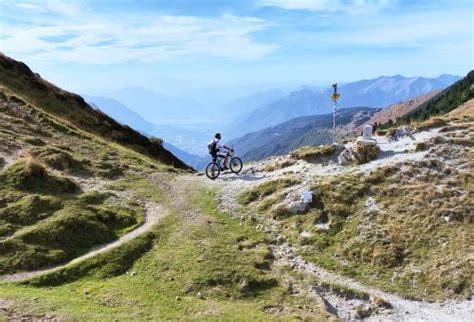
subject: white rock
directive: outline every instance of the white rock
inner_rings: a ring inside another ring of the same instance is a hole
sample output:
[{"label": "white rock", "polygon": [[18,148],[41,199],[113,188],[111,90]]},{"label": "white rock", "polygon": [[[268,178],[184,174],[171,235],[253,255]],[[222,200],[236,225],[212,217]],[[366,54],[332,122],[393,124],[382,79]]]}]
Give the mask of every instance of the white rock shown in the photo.
[{"label": "white rock", "polygon": [[352,159],[351,152],[346,148],[339,154],[338,159],[338,164],[341,165],[348,165],[352,163]]},{"label": "white rock", "polygon": [[301,193],[301,201],[306,204],[311,204],[312,202],[312,192],[310,191],[305,191]]},{"label": "white rock", "polygon": [[299,236],[304,238],[308,238],[312,236],[312,234],[310,232],[304,231],[302,232],[301,232]]}]

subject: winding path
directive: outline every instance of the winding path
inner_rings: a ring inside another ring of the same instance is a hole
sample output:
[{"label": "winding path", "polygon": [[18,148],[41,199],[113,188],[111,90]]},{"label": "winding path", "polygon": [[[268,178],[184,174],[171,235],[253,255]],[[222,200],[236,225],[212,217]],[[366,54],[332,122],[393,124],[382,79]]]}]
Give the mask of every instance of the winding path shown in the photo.
[{"label": "winding path", "polygon": [[153,225],[157,223],[160,219],[164,217],[167,213],[163,206],[153,203],[145,203],[145,215],[143,224],[134,230],[122,236],[118,239],[109,243],[95,247],[89,252],[68,262],[68,263],[44,269],[26,272],[22,272],[18,273],[0,276],[0,281],[14,282],[19,281],[23,281],[34,277],[58,271],[67,267],[67,266],[79,263],[96,256],[109,251],[120,246],[129,241],[145,233],[151,229]]}]

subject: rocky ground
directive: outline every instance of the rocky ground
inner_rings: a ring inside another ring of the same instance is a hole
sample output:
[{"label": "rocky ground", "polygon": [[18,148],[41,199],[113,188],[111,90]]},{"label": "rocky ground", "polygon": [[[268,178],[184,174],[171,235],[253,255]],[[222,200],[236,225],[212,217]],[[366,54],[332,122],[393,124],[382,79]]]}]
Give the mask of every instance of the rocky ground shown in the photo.
[{"label": "rocky ground", "polygon": [[[243,222],[253,222],[256,230],[267,232],[272,238],[273,265],[284,267],[310,276],[309,282],[300,282],[298,287],[323,298],[327,304],[328,310],[343,319],[393,320],[400,321],[470,321],[474,315],[474,302],[470,300],[455,300],[449,299],[432,302],[410,300],[393,293],[385,292],[350,278],[330,271],[310,262],[299,255],[301,248],[287,241],[284,228],[278,221],[265,215],[254,208],[248,213],[239,202],[239,195],[267,182],[274,182],[289,175],[297,179],[298,183],[285,188],[280,192],[285,196],[283,203],[294,213],[298,213],[297,207],[300,193],[309,189],[315,177],[329,177],[342,174],[366,174],[376,169],[388,166],[401,167],[411,162],[418,162],[431,157],[437,157],[449,167],[460,169],[468,167],[469,160],[458,160],[450,156],[448,149],[454,146],[448,142],[454,138],[468,140],[472,139],[472,122],[469,126],[453,123],[445,125],[452,128],[436,128],[413,132],[406,129],[391,137],[383,136],[374,137],[381,151],[377,159],[362,165],[339,165],[334,157],[318,163],[313,163],[295,159],[290,156],[274,157],[261,162],[248,165],[240,175],[226,173],[211,183],[220,191],[218,199],[223,211]],[[379,207],[371,197],[366,200],[367,213]],[[210,182],[205,176],[197,176],[194,180]],[[327,223],[315,223],[324,229]],[[343,287],[332,287],[327,285],[337,285]],[[300,235],[309,234],[304,230]],[[472,149],[472,145],[468,145],[468,149]],[[466,203],[465,207],[473,206]]]}]

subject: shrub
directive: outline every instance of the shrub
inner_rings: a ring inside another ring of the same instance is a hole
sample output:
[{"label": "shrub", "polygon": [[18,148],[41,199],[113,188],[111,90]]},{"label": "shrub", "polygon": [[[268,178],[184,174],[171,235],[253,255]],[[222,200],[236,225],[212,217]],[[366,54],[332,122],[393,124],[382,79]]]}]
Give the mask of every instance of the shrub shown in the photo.
[{"label": "shrub", "polygon": [[428,144],[427,146],[426,142],[417,142],[415,146],[415,152],[417,152],[424,151],[428,149]]},{"label": "shrub", "polygon": [[371,161],[376,159],[380,152],[380,148],[376,145],[372,145],[358,144],[355,149],[354,154],[353,152],[354,158],[357,164],[363,164]]},{"label": "shrub", "polygon": [[330,145],[321,145],[323,146],[316,147],[312,147],[308,146],[300,148],[294,151],[290,154],[290,156],[296,159],[300,159],[308,161],[310,161],[323,157],[332,155],[335,151],[334,147]]},{"label": "shrub", "polygon": [[0,186],[5,185],[21,190],[35,192],[40,192],[52,194],[63,193],[73,193],[80,189],[74,182],[67,178],[51,175],[41,163],[34,159],[29,158],[19,160],[0,175]]},{"label": "shrub", "polygon": [[163,139],[157,137],[153,137],[153,136],[150,138],[150,142],[153,144],[157,145],[161,147],[163,147]]},{"label": "shrub", "polygon": [[284,178],[280,179],[271,181],[263,183],[252,189],[246,191],[239,196],[239,202],[242,204],[248,204],[255,201],[259,199],[270,195],[277,191],[284,189],[301,182],[297,179],[291,178]]},{"label": "shrub", "polygon": [[420,123],[416,125],[416,129],[419,131],[427,130],[429,129],[442,127],[447,125],[447,121],[445,119],[437,117],[433,117],[424,122]]},{"label": "shrub", "polygon": [[52,168],[61,171],[79,171],[84,170],[82,163],[74,158],[70,153],[61,149],[52,147],[47,147],[32,151],[31,154],[36,158],[43,162]]}]

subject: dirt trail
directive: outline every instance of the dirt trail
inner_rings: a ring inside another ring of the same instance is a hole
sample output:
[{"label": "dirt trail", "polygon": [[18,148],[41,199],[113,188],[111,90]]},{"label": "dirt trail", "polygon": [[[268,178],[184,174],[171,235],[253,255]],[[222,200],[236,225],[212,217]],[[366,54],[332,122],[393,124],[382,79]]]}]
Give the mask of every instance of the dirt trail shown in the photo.
[{"label": "dirt trail", "polygon": [[[395,294],[391,294],[362,284],[350,278],[336,274],[304,260],[293,246],[283,242],[273,244],[273,251],[275,258],[274,264],[286,266],[306,273],[322,281],[340,285],[368,294],[372,298],[381,298],[389,302],[393,308],[389,310],[383,310],[365,319],[371,321],[389,320],[403,321],[472,321],[474,314],[474,300],[460,301],[450,300],[432,303],[421,301],[407,300]],[[271,172],[249,173],[242,175],[224,174],[218,179],[212,182],[204,176],[195,178],[195,180],[203,180],[220,190],[219,200],[222,210],[237,219],[243,220],[240,207],[235,198],[246,189],[266,181],[276,179],[289,170],[300,175],[304,181],[315,176],[325,176],[356,171],[367,172],[378,167],[410,160],[422,160],[427,152],[407,152],[413,149],[416,141],[425,141],[437,135],[439,130],[431,130],[415,134],[415,140],[407,137],[395,142],[390,142],[384,138],[378,138],[382,153],[379,159],[364,165],[358,166],[343,167],[336,164],[325,166],[299,162],[292,166]],[[355,320],[354,310],[358,305],[368,305],[371,299],[348,299],[335,292],[316,284],[302,286],[311,292],[320,296],[325,300],[333,313],[345,320]],[[256,229],[269,233],[274,240],[284,240],[278,222],[265,216],[256,215],[257,219]]]},{"label": "dirt trail", "polygon": [[[285,243],[272,245],[276,265],[288,266],[296,270],[302,271],[313,276],[322,281],[342,285],[367,294],[372,298],[378,297],[387,301],[394,307],[390,310],[384,310],[367,318],[368,321],[392,320],[401,321],[471,321],[474,314],[474,301],[456,301],[452,300],[431,303],[422,301],[407,300],[395,294],[391,294],[362,284],[350,278],[336,274],[304,260],[291,245]],[[238,211],[239,207],[235,199],[238,193],[250,185],[261,182],[261,178],[257,175],[246,175],[242,178],[228,174],[212,184],[220,189],[221,193],[219,200],[224,210],[237,219],[241,219]],[[319,284],[303,286],[309,291],[322,297],[339,317],[346,320],[355,319],[354,310],[357,306],[367,304],[371,299],[347,299],[333,291],[321,288]],[[257,229],[267,232],[276,240],[281,237],[277,222],[271,219],[258,220]],[[204,177],[195,177],[195,180],[209,180]]]},{"label": "dirt trail", "polygon": [[157,223],[162,218],[168,213],[161,205],[149,202],[145,204],[145,215],[143,224],[134,230],[124,235],[115,241],[95,247],[87,253],[70,261],[68,263],[57,266],[44,269],[27,272],[23,272],[7,275],[0,276],[0,281],[22,281],[34,277],[58,271],[70,265],[79,263],[103,253],[107,252],[122,245],[127,242],[143,234],[151,229],[153,225]]}]

